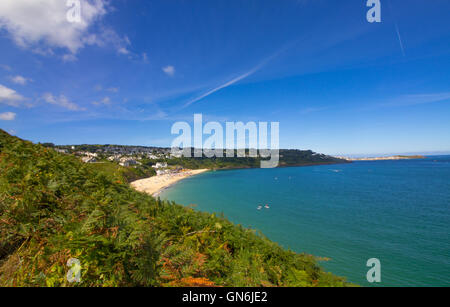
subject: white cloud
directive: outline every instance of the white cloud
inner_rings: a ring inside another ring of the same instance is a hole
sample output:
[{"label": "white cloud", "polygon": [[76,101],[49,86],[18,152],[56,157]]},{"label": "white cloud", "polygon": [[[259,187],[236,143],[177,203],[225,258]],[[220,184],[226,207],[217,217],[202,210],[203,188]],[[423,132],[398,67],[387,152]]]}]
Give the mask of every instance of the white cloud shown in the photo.
[{"label": "white cloud", "polygon": [[175,70],[174,66],[169,65],[169,66],[164,67],[162,68],[163,72],[170,76],[174,76],[175,72]]},{"label": "white cloud", "polygon": [[110,87],[112,88],[108,88],[107,91],[114,93],[118,93],[119,89],[115,87]]},{"label": "white cloud", "polygon": [[5,113],[0,113],[0,120],[9,121],[11,121],[15,119],[16,115],[16,113],[10,112],[3,112]]},{"label": "white cloud", "polygon": [[31,49],[31,53],[32,52],[39,55],[44,56],[53,56],[55,54],[53,50],[51,48],[39,47],[35,47]]},{"label": "white cloud", "polygon": [[114,87],[104,88],[101,84],[97,84],[94,88],[95,91],[105,91],[113,93],[117,93],[119,92],[119,88],[118,87]]},{"label": "white cloud", "polygon": [[444,92],[442,93],[437,93],[419,94],[405,95],[385,101],[381,106],[393,106],[391,107],[400,106],[407,106],[425,104],[439,102],[443,101],[450,100],[450,92]]},{"label": "white cloud", "polygon": [[27,82],[31,80],[19,75],[15,76],[11,76],[10,79],[13,82],[17,84],[24,85],[26,85]]},{"label": "white cloud", "polygon": [[66,54],[62,56],[62,60],[65,62],[73,62],[77,60],[77,57],[74,55],[69,53],[67,54]]},{"label": "white cloud", "polygon": [[19,94],[14,90],[6,87],[0,84],[0,104],[5,104],[11,106],[15,106],[15,107],[19,106],[20,102],[24,100],[25,98]]},{"label": "white cloud", "polygon": [[[108,0],[85,0],[81,1],[81,22],[69,22],[67,16],[70,7],[66,6],[66,1],[62,0],[42,0],[38,1],[20,0],[0,0],[0,29],[5,29],[16,44],[22,47],[32,49],[33,52],[41,54],[50,55],[53,53],[53,48],[58,48],[67,49],[72,54],[76,54],[78,50],[87,45],[97,45],[101,46],[110,43],[114,45],[118,51],[129,42],[128,38],[121,38],[113,31],[104,27],[95,33],[92,26],[107,13]],[[65,60],[74,58],[66,58]]]},{"label": "white cloud", "polygon": [[100,101],[94,101],[93,104],[97,106],[104,105],[110,105],[111,103],[111,99],[109,97],[105,97]]},{"label": "white cloud", "polygon": [[80,107],[76,104],[72,102],[71,102],[63,95],[58,96],[60,97],[56,97],[51,93],[45,93],[42,97],[47,103],[55,105],[74,111],[82,111],[86,109]]},{"label": "white cloud", "polygon": [[142,55],[142,59],[145,64],[148,64],[149,62],[147,53],[144,52]]},{"label": "white cloud", "polygon": [[304,114],[303,115],[312,113],[317,112],[318,112],[328,109],[328,107],[307,107],[305,108],[300,110],[300,114]]},{"label": "white cloud", "polygon": [[128,37],[121,37],[113,30],[108,28],[102,27],[98,33],[89,35],[85,40],[90,44],[94,44],[103,47],[109,44],[113,46],[116,51],[120,54],[126,55],[130,55],[132,53],[128,50],[127,46],[132,45]]},{"label": "white cloud", "polygon": [[128,55],[130,53],[129,49],[128,51],[125,47],[121,47],[118,49],[118,53],[121,54]]},{"label": "white cloud", "polygon": [[2,64],[0,64],[0,68],[1,68],[7,71],[11,71],[12,70],[10,66]]}]

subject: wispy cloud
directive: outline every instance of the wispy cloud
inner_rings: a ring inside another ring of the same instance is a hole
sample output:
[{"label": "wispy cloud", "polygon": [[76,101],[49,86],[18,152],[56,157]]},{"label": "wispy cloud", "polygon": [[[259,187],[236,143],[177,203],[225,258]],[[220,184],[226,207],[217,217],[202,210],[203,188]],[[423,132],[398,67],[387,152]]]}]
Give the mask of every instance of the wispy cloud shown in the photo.
[{"label": "wispy cloud", "polygon": [[10,112],[3,112],[5,113],[0,113],[0,120],[9,121],[11,121],[15,119],[16,117],[16,113]]},{"label": "wispy cloud", "polygon": [[13,83],[22,85],[26,85],[27,82],[32,80],[19,75],[16,76],[11,76],[10,79]]},{"label": "wispy cloud", "polygon": [[119,92],[119,88],[115,87],[111,87],[107,89],[106,90],[113,93],[118,93]]},{"label": "wispy cloud", "polygon": [[11,71],[12,70],[10,66],[2,64],[0,64],[0,68],[1,68],[7,71]]},{"label": "wispy cloud", "polygon": [[111,105],[111,99],[108,97],[104,97],[102,100],[98,101],[94,101],[93,104],[97,106],[106,105]]},{"label": "wispy cloud", "polygon": [[62,57],[63,62],[73,62],[77,61],[78,58],[73,54],[69,54],[71,53],[67,54],[64,54]]},{"label": "wispy cloud", "polygon": [[147,53],[143,52],[145,53],[142,53],[142,59],[145,64],[148,64],[149,62],[148,56]]},{"label": "wispy cloud", "polygon": [[127,48],[123,47],[121,47],[118,49],[118,53],[121,54],[128,55],[130,52]]},{"label": "wispy cloud", "polygon": [[201,95],[190,100],[183,105],[183,108],[185,108],[196,102],[197,102],[211,95],[240,81],[252,75],[263,67],[274,58],[278,56],[280,53],[286,49],[286,47],[284,47],[272,55],[265,59],[257,65],[248,71],[234,78],[227,82],[212,89]]},{"label": "wispy cloud", "polygon": [[0,84],[0,104],[4,104],[15,107],[19,106],[22,101],[26,99],[25,98],[14,90],[6,87]]},{"label": "wispy cloud", "polygon": [[308,114],[322,111],[328,109],[328,107],[308,107],[300,110],[300,114],[304,115]]},{"label": "wispy cloud", "polygon": [[69,101],[69,100],[66,96],[62,95],[58,96],[60,97],[56,97],[51,93],[46,93],[41,97],[45,100],[44,101],[50,104],[59,106],[63,108],[65,108],[72,111],[83,111],[86,109],[81,107],[74,103]]},{"label": "wispy cloud", "polygon": [[119,88],[118,87],[114,87],[104,88],[101,84],[97,84],[94,88],[95,91],[105,91],[113,93],[117,93],[119,92]]},{"label": "wispy cloud", "polygon": [[175,70],[174,66],[169,65],[169,66],[164,67],[162,68],[163,72],[170,76],[174,76],[175,72]]},{"label": "wispy cloud", "polygon": [[450,92],[445,92],[443,93],[419,94],[407,95],[403,95],[396,98],[389,99],[389,100],[379,105],[381,106],[389,106],[393,107],[398,106],[407,106],[425,104],[445,101],[450,99]]}]

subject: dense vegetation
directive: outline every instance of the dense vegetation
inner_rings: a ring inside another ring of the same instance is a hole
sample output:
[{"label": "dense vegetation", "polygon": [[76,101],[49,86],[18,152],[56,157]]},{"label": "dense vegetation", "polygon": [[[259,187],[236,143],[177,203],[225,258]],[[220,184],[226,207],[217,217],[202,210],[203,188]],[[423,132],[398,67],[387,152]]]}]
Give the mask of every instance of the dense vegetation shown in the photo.
[{"label": "dense vegetation", "polygon": [[[223,157],[215,157],[209,158],[203,155],[202,157],[194,157],[195,149],[191,148],[191,157],[179,157],[181,158],[170,157],[170,148],[145,147],[139,146],[111,145],[70,145],[56,146],[51,143],[44,143],[43,146],[50,148],[57,148],[66,150],[69,153],[75,153],[81,151],[95,153],[99,154],[99,161],[103,162],[107,161],[107,157],[111,155],[114,150],[119,150],[124,154],[135,156],[140,158],[141,165],[133,167],[136,170],[130,169],[128,174],[130,178],[138,177],[143,178],[151,172],[151,166],[159,162],[166,162],[172,166],[180,166],[189,169],[221,169],[244,168],[260,168],[261,157],[237,157],[237,151],[234,149],[234,157],[226,157],[226,152],[223,150]],[[346,160],[330,156],[316,153],[310,150],[279,149],[279,166],[302,166],[322,164],[351,163]],[[148,159],[146,153],[153,153],[161,158],[158,159]],[[245,153],[248,155],[248,148]]]},{"label": "dense vegetation", "polygon": [[[248,168],[259,168],[260,166],[261,158],[245,157],[237,157],[236,152],[234,157],[230,158],[224,157],[221,158],[217,157],[208,158],[204,156],[200,158],[187,158],[183,157],[179,158],[172,158],[167,161],[169,165],[180,165],[186,168],[193,169],[200,169],[204,168],[213,169]],[[349,162],[345,160],[321,154],[317,154],[310,150],[293,150],[281,149],[279,152],[279,167],[294,166],[302,166],[324,164],[347,163]]]},{"label": "dense vegetation", "polygon": [[[161,201],[133,190],[126,184],[122,175],[113,168],[98,169],[97,165],[81,163],[75,156],[58,153],[52,149],[21,140],[0,130],[0,286],[214,286],[342,286],[347,285],[342,279],[324,271],[318,266],[315,257],[285,250],[254,231],[234,225],[222,217],[197,211],[171,203]],[[66,279],[67,260],[75,257],[81,261],[81,283],[70,284]]]},{"label": "dense vegetation", "polygon": [[124,179],[123,181],[129,183],[136,180],[150,177],[156,175],[155,169],[151,167],[152,164],[147,162],[147,163],[130,167],[126,167],[122,166],[115,162],[106,161],[102,161],[98,163],[92,163],[92,168],[98,171],[98,172],[102,172],[106,173],[113,174]]}]

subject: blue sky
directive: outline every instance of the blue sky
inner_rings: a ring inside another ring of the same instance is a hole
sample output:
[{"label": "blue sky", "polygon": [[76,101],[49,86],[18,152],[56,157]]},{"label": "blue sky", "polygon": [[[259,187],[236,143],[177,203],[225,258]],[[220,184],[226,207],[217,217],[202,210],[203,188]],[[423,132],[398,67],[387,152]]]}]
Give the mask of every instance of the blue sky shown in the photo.
[{"label": "blue sky", "polygon": [[57,144],[124,144],[169,146],[174,137],[170,133],[171,124],[180,120],[192,122],[194,113],[202,113],[205,120],[226,121],[280,121],[280,148],[310,149],[329,154],[367,154],[450,151],[450,2],[446,0],[381,0],[381,23],[368,23],[366,19],[366,0],[331,1],[319,0],[243,0],[127,1],[81,0],[81,24],[67,22],[65,1],[51,0],[30,3],[25,0],[2,0],[0,4],[0,127],[20,137],[37,142],[53,142]]}]

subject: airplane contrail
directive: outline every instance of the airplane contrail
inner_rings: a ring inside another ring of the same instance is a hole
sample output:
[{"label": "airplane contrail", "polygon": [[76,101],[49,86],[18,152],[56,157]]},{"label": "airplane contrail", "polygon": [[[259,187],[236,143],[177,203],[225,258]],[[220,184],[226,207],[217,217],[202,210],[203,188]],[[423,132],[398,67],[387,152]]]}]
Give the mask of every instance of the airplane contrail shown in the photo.
[{"label": "airplane contrail", "polygon": [[193,99],[187,102],[183,107],[187,107],[192,104],[216,92],[233,84],[251,75],[257,71],[260,67],[256,67],[251,70],[217,87]]},{"label": "airplane contrail", "polygon": [[212,89],[205,93],[197,97],[190,100],[183,105],[183,108],[185,108],[196,102],[201,100],[214,93],[220,90],[230,86],[252,75],[259,70],[275,57],[276,57],[287,48],[290,44],[287,45],[276,52],[272,55],[265,59],[260,63],[251,69],[247,72],[213,89]]},{"label": "airplane contrail", "polygon": [[403,56],[406,56],[405,51],[404,45],[401,37],[399,28],[394,16],[392,8],[391,3],[392,2],[388,1],[389,8],[393,17],[394,21],[395,29],[396,27],[396,32],[399,42],[400,46]]}]

